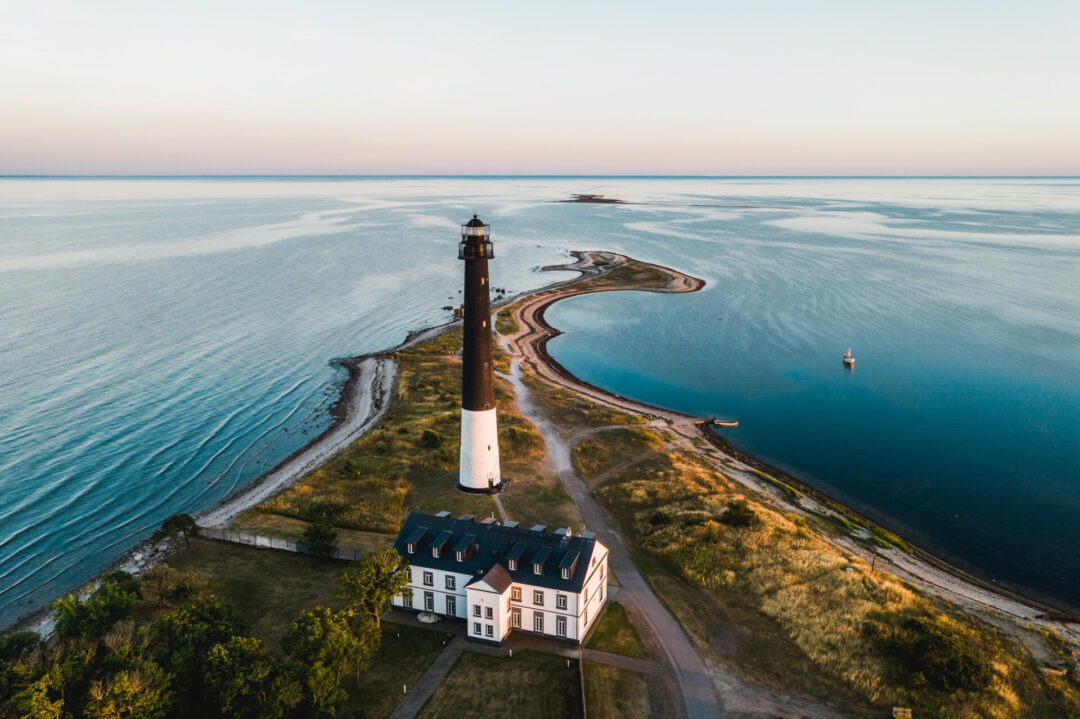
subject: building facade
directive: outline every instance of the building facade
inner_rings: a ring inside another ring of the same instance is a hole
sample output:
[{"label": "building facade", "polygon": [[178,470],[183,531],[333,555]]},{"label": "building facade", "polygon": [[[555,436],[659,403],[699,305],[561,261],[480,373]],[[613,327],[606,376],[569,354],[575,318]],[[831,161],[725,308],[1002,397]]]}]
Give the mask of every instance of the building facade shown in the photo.
[{"label": "building facade", "polygon": [[393,546],[410,565],[410,597],[399,595],[392,600],[394,607],[421,612],[428,612],[466,621],[468,639],[499,644],[512,632],[522,632],[578,644],[587,636],[607,601],[608,549],[589,532],[574,536],[568,528],[549,532],[542,524],[527,529],[512,521],[502,525],[492,518],[477,522],[470,514],[454,519],[447,511],[434,515],[411,513],[406,519]]}]

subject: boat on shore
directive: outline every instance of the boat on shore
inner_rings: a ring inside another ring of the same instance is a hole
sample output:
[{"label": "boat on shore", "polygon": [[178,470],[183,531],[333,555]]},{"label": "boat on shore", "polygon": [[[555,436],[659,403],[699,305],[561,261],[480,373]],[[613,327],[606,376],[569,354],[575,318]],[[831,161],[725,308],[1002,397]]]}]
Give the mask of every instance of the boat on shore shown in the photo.
[{"label": "boat on shore", "polygon": [[842,360],[845,366],[849,367],[853,367],[855,363],[855,359],[851,352],[851,348],[849,347],[842,357]]},{"label": "boat on shore", "polygon": [[739,422],[736,420],[724,420],[715,418],[712,420],[712,424],[717,427],[738,427]]}]

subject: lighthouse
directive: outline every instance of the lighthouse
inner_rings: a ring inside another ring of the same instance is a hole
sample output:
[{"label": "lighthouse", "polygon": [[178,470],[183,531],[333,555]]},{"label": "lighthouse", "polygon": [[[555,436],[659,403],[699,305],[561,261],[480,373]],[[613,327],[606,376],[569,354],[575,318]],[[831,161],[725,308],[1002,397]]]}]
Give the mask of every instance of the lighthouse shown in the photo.
[{"label": "lighthouse", "polygon": [[464,287],[462,373],[462,406],[460,468],[457,489],[477,493],[495,493],[501,489],[501,479],[493,375],[492,338],[488,260],[493,258],[493,248],[490,238],[490,227],[475,216],[463,227],[457,257],[465,262]]}]

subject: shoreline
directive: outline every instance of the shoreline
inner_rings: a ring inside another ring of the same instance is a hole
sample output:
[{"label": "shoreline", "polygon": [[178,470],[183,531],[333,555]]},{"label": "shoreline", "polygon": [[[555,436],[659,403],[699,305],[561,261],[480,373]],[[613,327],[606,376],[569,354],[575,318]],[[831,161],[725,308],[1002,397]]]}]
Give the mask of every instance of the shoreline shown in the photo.
[{"label": "shoreline", "polygon": [[[764,480],[749,475],[754,470],[766,473],[781,482],[791,484],[813,501],[835,507],[864,526],[888,530],[847,505],[748,454],[702,424],[702,418],[623,397],[575,377],[546,351],[547,341],[563,333],[546,322],[544,312],[556,302],[569,297],[606,291],[641,291],[665,293],[694,293],[706,285],[704,281],[673,269],[636,260],[614,252],[572,251],[575,262],[538,268],[543,271],[572,271],[580,274],[494,303],[493,308],[511,307],[520,330],[506,338],[513,352],[538,375],[591,401],[665,421],[671,429],[684,438],[703,437],[720,456],[748,475],[736,481],[777,497],[777,489]],[[298,481],[369,431],[389,408],[398,372],[394,354],[442,334],[461,322],[454,321],[410,332],[400,344],[383,351],[337,361],[350,372],[331,411],[335,423],[266,473],[194,517],[200,527],[219,527]],[[1078,620],[1058,607],[1005,588],[963,570],[901,537],[908,550],[893,548],[886,552],[861,549],[855,540],[828,539],[869,561],[871,553],[887,565],[892,573],[913,582],[927,592],[977,612],[993,609],[1025,620],[1040,619],[1065,629],[1080,644],[1080,624],[1065,625]],[[602,276],[628,262],[663,273],[671,279],[664,287],[646,287],[624,284],[599,287],[581,286],[583,280]],[[169,553],[145,540],[119,556],[98,577],[118,568],[137,573],[156,564]],[[49,611],[46,607],[23,616],[0,632],[2,634],[49,625]],[[802,504],[796,505],[780,500],[790,511],[808,511]],[[97,583],[97,577],[72,591],[76,594]]]}]

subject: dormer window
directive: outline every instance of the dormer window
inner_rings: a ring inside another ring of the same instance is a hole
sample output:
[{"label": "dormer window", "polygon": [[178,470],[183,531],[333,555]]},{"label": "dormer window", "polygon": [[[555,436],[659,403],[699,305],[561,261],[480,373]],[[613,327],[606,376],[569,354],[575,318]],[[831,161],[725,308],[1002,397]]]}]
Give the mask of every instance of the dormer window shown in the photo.
[{"label": "dormer window", "polygon": [[432,550],[432,554],[433,558],[440,558],[441,551],[441,547],[433,547]]},{"label": "dormer window", "polygon": [[412,554],[416,553],[415,552],[415,544],[413,543],[408,543],[407,546],[407,553]]},{"label": "dormer window", "polygon": [[464,552],[458,550],[455,554],[456,561],[460,563],[461,562],[463,562],[464,558]]},{"label": "dormer window", "polygon": [[543,575],[544,569],[544,564],[550,555],[551,553],[551,549],[547,547],[543,547],[538,550],[532,559],[533,567],[533,574],[538,576]]},{"label": "dormer window", "polygon": [[561,578],[564,580],[570,580],[570,568],[561,568]]},{"label": "dormer window", "polygon": [[544,574],[544,565],[539,562],[533,562],[533,574]]},{"label": "dormer window", "polygon": [[517,560],[512,559],[508,561],[508,567],[509,571],[516,571],[518,568],[518,564]]}]

